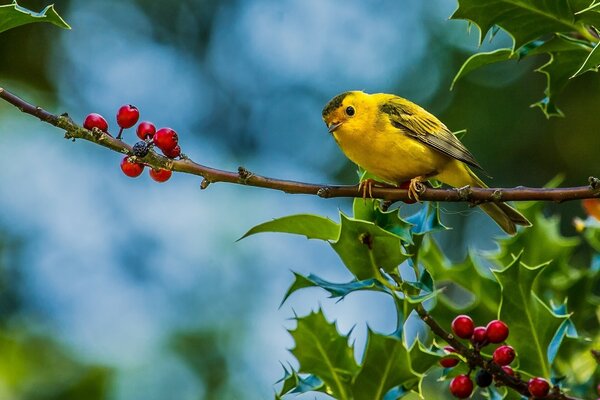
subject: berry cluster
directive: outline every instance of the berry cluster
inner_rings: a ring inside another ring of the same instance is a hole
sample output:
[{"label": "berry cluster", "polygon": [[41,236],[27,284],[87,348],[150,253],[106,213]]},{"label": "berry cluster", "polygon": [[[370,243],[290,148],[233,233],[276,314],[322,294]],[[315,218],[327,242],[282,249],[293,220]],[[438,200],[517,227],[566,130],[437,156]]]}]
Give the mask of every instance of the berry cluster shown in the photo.
[{"label": "berry cluster", "polygon": [[[126,155],[122,160],[120,166],[124,174],[133,178],[138,177],[143,171],[145,164],[137,162],[136,158],[144,158],[154,146],[160,149],[165,156],[169,158],[174,159],[181,156],[181,149],[178,143],[178,135],[172,128],[163,128],[156,130],[156,127],[151,122],[143,121],[136,127],[136,133],[140,141],[133,146],[132,151],[134,158]],[[132,105],[125,105],[118,109],[116,120],[120,128],[119,133],[116,138],[120,140],[124,129],[128,129],[134,126],[138,122],[140,114],[138,108]],[[92,113],[85,118],[83,126],[89,130],[96,128],[109,135],[108,128],[108,122],[100,114]],[[165,169],[157,169],[151,168],[149,174],[152,179],[158,182],[164,182],[170,179],[172,171]]]},{"label": "berry cluster", "polygon": [[[472,319],[466,315],[459,315],[452,322],[451,327],[455,336],[462,339],[468,339],[474,350],[478,353],[484,347],[491,344],[500,345],[494,350],[491,361],[498,365],[507,375],[516,376],[510,365],[516,357],[516,352],[511,346],[504,343],[509,335],[509,329],[506,323],[500,320],[493,320],[485,326],[475,327]],[[474,385],[469,374],[462,374],[453,378],[450,383],[450,391],[456,397],[462,399],[469,397],[473,391]],[[545,398],[549,392],[550,388],[549,382],[542,378],[536,377],[529,380],[528,389],[533,398]],[[452,368],[459,364],[460,360],[455,354],[456,350],[450,346],[445,346],[444,351],[449,354],[440,359],[440,364],[445,368]],[[479,387],[486,388],[493,383],[495,376],[485,369],[479,369],[474,380]]]}]

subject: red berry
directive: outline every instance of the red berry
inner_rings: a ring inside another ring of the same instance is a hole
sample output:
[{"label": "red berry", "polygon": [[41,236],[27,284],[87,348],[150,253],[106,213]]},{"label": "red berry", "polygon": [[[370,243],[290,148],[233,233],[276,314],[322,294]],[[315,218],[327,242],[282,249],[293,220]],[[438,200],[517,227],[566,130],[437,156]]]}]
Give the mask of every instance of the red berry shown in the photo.
[{"label": "red berry", "polygon": [[168,157],[173,159],[179,157],[181,153],[181,149],[179,145],[176,145],[174,148],[168,151],[164,150],[162,150],[164,155]]},{"label": "red berry", "polygon": [[167,152],[172,150],[177,146],[178,142],[178,135],[173,129],[169,128],[161,128],[154,134],[153,138],[154,144],[158,147],[163,151],[167,151]]},{"label": "red berry", "polygon": [[171,175],[172,175],[172,171],[164,169],[150,169],[149,173],[152,179],[158,182],[165,182],[170,179]]},{"label": "red berry", "polygon": [[154,125],[150,122],[144,121],[139,124],[136,130],[136,133],[138,137],[142,140],[149,139],[147,138],[152,138],[156,131],[156,129]]},{"label": "red berry", "polygon": [[83,124],[84,128],[90,130],[95,127],[104,132],[108,132],[108,124],[106,120],[99,114],[95,113],[90,113],[92,114],[87,115],[85,119]]},{"label": "red berry", "polygon": [[455,357],[450,356],[446,356],[441,358],[440,358],[439,362],[442,367],[446,368],[450,368],[454,367],[459,363],[459,359]]},{"label": "red berry", "polygon": [[494,351],[493,356],[493,361],[497,364],[501,366],[505,366],[511,363],[514,359],[516,355],[515,351],[512,347],[507,345],[504,345],[499,347]]},{"label": "red berry", "polygon": [[120,166],[124,174],[132,178],[137,177],[143,172],[144,166],[143,164],[132,162],[129,161],[129,156],[125,156],[121,162]]},{"label": "red berry", "polygon": [[507,338],[509,334],[509,329],[507,325],[502,321],[498,320],[494,320],[487,324],[486,331],[487,338],[490,343],[500,343],[504,342]]},{"label": "red berry", "polygon": [[545,397],[549,393],[550,387],[549,383],[545,379],[538,377],[534,377],[529,380],[528,385],[528,390],[532,396],[541,398]]},{"label": "red berry", "polygon": [[597,391],[600,396],[600,384],[598,384],[597,387]]},{"label": "red berry", "polygon": [[[401,183],[399,186],[399,188],[403,189],[408,190],[410,185],[410,181],[408,181]],[[412,204],[416,203],[416,200],[406,199],[408,200],[404,200],[404,203],[408,204]]]},{"label": "red berry", "polygon": [[454,333],[459,337],[465,339],[471,338],[473,334],[474,330],[474,325],[473,321],[469,316],[465,315],[458,315],[452,322],[451,326]]},{"label": "red berry", "polygon": [[511,376],[515,376],[514,370],[509,366],[501,366],[502,370],[507,374]]},{"label": "red berry", "polygon": [[474,327],[473,335],[471,339],[473,343],[482,346],[486,345],[488,342],[487,340],[486,327],[480,326],[475,328]]},{"label": "red berry", "polygon": [[139,111],[136,106],[130,105],[124,105],[118,110],[117,115],[117,122],[120,127],[124,129],[130,128],[136,124],[139,118]]},{"label": "red berry", "polygon": [[470,396],[473,390],[473,383],[469,376],[463,374],[457,376],[453,378],[450,384],[450,390],[453,395],[458,398],[462,399],[466,398]]}]

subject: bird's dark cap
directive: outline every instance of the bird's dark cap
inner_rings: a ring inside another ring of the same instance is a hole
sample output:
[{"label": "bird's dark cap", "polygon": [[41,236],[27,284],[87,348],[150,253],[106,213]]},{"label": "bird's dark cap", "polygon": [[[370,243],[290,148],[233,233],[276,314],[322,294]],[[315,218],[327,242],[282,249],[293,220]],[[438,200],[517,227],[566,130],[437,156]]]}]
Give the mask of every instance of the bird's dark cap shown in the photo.
[{"label": "bird's dark cap", "polygon": [[347,92],[340,94],[331,99],[326,105],[323,110],[322,113],[323,118],[324,118],[332,112],[337,109],[342,105],[343,101],[345,98],[350,92]]}]

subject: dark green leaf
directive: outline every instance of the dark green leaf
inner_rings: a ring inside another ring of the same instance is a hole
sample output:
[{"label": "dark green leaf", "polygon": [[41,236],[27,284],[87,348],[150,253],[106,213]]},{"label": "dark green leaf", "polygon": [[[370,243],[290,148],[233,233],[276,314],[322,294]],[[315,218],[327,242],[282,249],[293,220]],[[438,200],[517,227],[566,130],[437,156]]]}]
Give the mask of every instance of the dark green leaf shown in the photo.
[{"label": "dark green leaf", "polygon": [[347,337],[339,334],[334,324],[328,322],[321,311],[297,319],[297,328],[290,331],[296,345],[291,351],[300,363],[299,372],[315,375],[325,383],[327,390],[334,398],[341,400],[347,400],[351,398],[351,384],[352,378],[359,369],[353,355],[353,349],[347,344]]},{"label": "dark green leaf", "polygon": [[332,243],[332,247],[338,254],[348,269],[360,280],[379,277],[379,267],[389,273],[409,257],[403,252],[402,245],[403,239],[399,236],[387,231],[371,222],[352,219],[341,214],[341,228],[339,238],[336,242]]},{"label": "dark green leaf", "polygon": [[583,27],[576,23],[569,2],[565,0],[498,0],[494,1],[478,0],[458,0],[459,6],[451,18],[456,19],[466,19],[476,24],[481,31],[480,42],[493,25],[498,25],[513,37],[515,49],[544,35],[559,32],[566,32],[579,31]]},{"label": "dark green leaf", "polygon": [[366,221],[372,222],[378,226],[402,238],[404,242],[412,244],[412,239],[411,230],[412,224],[400,218],[398,210],[382,211],[379,206],[377,200],[365,200],[358,198],[356,198],[353,203],[354,218]]},{"label": "dark green leaf", "polygon": [[556,116],[563,116],[562,112],[556,107],[555,100],[558,94],[563,91],[570,79],[581,67],[590,53],[590,49],[580,42],[573,40],[569,40],[564,37],[557,37],[552,41],[538,48],[536,53],[548,52],[550,58],[547,63],[535,70],[545,75],[547,80],[547,86],[545,90],[545,98],[538,102],[533,104],[534,107],[540,107],[547,117]]},{"label": "dark green leaf", "polygon": [[402,340],[396,337],[377,334],[369,330],[367,344],[364,361],[359,372],[354,381],[353,388],[354,400],[371,400],[383,398],[392,388],[400,386],[409,389],[416,387],[426,371],[438,361],[439,355],[423,349],[419,342],[415,342],[411,348],[407,350]]},{"label": "dark green leaf", "polygon": [[18,5],[15,0],[12,4],[0,5],[0,32],[26,24],[38,22],[48,22],[62,28],[70,29],[70,27],[60,16],[55,10],[53,5],[48,6],[38,13],[29,10]]},{"label": "dark green leaf", "polygon": [[319,287],[330,293],[330,297],[335,298],[342,298],[352,292],[362,290],[385,291],[384,286],[378,281],[374,279],[370,279],[361,281],[354,280],[346,283],[333,283],[325,280],[315,275],[310,274],[306,277],[294,272],[295,280],[286,293],[282,301],[282,305],[291,294],[300,289],[310,287]]},{"label": "dark green leaf", "polygon": [[494,272],[502,288],[502,301],[499,316],[510,328],[510,343],[515,349],[519,357],[519,369],[531,375],[549,378],[551,374],[550,362],[548,358],[548,350],[554,337],[560,326],[568,317],[563,315],[559,315],[552,311],[533,291],[534,282],[538,276],[549,264],[544,264],[533,267],[529,267],[521,262],[521,254],[504,270]]},{"label": "dark green leaf", "polygon": [[276,394],[276,398],[279,399],[286,394],[297,394],[311,392],[325,392],[325,385],[319,378],[313,375],[302,376],[292,369],[289,372],[284,366],[284,377],[278,382],[283,382],[281,390]]},{"label": "dark green leaf", "polygon": [[600,44],[597,44],[589,54],[585,60],[583,64],[570,78],[573,78],[582,74],[586,72],[591,71],[597,72],[600,65],[600,50],[599,48]]},{"label": "dark green leaf", "polygon": [[452,90],[459,79],[473,71],[482,67],[490,64],[518,58],[518,54],[513,52],[512,49],[500,49],[489,52],[485,52],[474,54],[465,61],[454,78],[452,82],[450,90]]},{"label": "dark green leaf", "polygon": [[332,240],[336,240],[339,234],[339,225],[327,218],[321,216],[308,214],[297,214],[276,219],[258,225],[252,228],[242,236],[239,240],[258,233],[271,232],[288,233],[306,236],[309,239]]}]

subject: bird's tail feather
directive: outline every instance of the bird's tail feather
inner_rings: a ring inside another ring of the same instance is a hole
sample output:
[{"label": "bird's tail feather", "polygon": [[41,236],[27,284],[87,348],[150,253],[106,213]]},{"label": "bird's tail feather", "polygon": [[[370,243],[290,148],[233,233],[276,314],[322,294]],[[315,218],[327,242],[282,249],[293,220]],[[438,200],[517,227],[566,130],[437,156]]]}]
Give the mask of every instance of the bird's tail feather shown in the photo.
[{"label": "bird's tail feather", "polygon": [[[480,208],[485,212],[508,234],[513,235],[516,233],[516,225],[527,226],[532,226],[529,220],[517,210],[506,203],[499,202],[497,203],[489,203],[481,204]],[[468,171],[471,179],[471,187],[480,187],[485,188],[488,186],[483,182],[469,169]]]}]

